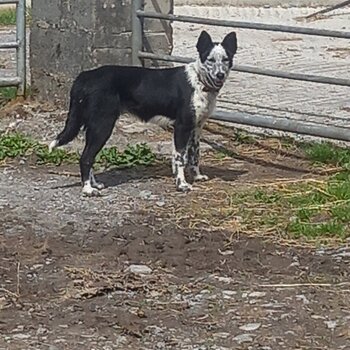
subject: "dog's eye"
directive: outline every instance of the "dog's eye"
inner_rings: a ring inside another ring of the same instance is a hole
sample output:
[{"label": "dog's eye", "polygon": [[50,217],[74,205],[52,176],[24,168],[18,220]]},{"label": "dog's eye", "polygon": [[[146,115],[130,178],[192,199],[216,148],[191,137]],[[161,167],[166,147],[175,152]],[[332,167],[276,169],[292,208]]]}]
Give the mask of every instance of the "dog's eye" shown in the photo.
[{"label": "dog's eye", "polygon": [[213,58],[211,58],[207,60],[210,61],[208,62],[214,63],[217,61]]},{"label": "dog's eye", "polygon": [[222,59],[223,63],[224,61],[225,63],[229,61],[230,60],[226,57]]}]

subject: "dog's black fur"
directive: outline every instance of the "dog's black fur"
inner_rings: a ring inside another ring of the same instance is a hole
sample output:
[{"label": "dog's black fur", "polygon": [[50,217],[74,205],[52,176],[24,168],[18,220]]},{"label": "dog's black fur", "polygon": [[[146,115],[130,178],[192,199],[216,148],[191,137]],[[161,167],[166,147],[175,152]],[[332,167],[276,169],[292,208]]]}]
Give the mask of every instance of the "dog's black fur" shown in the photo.
[{"label": "dog's black fur", "polygon": [[237,48],[235,32],[227,35],[221,44],[213,43],[208,33],[202,32],[197,44],[197,48],[200,58],[196,62],[186,66],[164,69],[151,69],[140,67],[114,66],[103,66],[93,70],[82,72],[75,80],[71,90],[69,112],[64,129],[50,145],[50,149],[67,144],[75,138],[83,126],[86,130],[86,144],[80,160],[81,177],[84,186],[83,192],[87,194],[97,194],[99,189],[103,188],[103,184],[98,184],[93,177],[92,168],[95,157],[109,139],[116,121],[122,113],[133,114],[143,121],[148,122],[159,115],[168,119],[174,126],[174,146],[173,171],[176,177],[177,189],[184,191],[190,190],[190,186],[185,180],[183,172],[185,165],[189,163],[199,181],[207,178],[200,174],[198,166],[200,131],[204,122],[211,114],[217,94],[224,82],[232,65],[232,60]]}]

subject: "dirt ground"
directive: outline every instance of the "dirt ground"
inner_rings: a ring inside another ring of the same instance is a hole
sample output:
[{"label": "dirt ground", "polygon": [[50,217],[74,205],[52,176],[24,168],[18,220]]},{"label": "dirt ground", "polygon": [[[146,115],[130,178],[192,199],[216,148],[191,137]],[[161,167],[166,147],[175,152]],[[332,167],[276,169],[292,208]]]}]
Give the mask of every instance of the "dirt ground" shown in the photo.
[{"label": "dirt ground", "polygon": [[[97,176],[108,185],[100,198],[82,197],[77,165],[57,167],[38,166],[25,159],[0,163],[0,350],[99,350],[126,349],[139,350],[245,350],[333,350],[350,349],[349,265],[350,259],[349,242],[331,248],[277,239],[272,232],[256,236],[224,223],[221,228],[194,219],[194,212],[217,208],[221,194],[251,184],[318,176],[305,160],[279,151],[269,143],[253,149],[234,140],[229,129],[223,135],[204,132],[204,172],[210,176],[210,182],[195,185],[195,191],[187,195],[176,193],[170,170],[171,135],[159,129],[121,121],[109,143],[124,147],[130,142],[146,141],[159,156],[168,159],[151,167],[107,171]],[[309,84],[234,73],[222,94],[218,105],[230,109],[298,118],[315,119],[327,125],[336,121],[348,126],[348,93],[347,88],[320,86],[315,89]],[[240,46],[236,63],[271,68],[348,78],[349,50],[344,40],[306,37],[238,30]],[[0,130],[17,130],[48,144],[63,126],[65,111],[31,102],[0,110]],[[315,11],[311,9],[178,7],[175,13],[210,17],[294,25],[297,18]],[[193,57],[193,47],[201,27],[174,23],[174,53]],[[337,30],[348,30],[348,11],[327,17],[314,23],[297,24]],[[14,74],[14,52],[5,51],[0,58],[0,74]],[[225,147],[237,155],[233,158],[219,159],[213,147]],[[14,28],[3,28],[0,33],[3,42],[13,41]],[[227,29],[209,28],[215,38],[220,39]],[[67,148],[82,149],[82,137]]]},{"label": "dirt ground", "polygon": [[[109,186],[98,199],[81,196],[77,165],[59,167],[37,166],[23,159],[15,162],[4,162],[0,168],[0,350],[46,349],[50,350],[73,349],[179,349],[183,350],[230,349],[328,349],[350,349],[349,268],[350,250],[346,244],[332,248],[314,247],[298,242],[294,244],[262,236],[251,236],[234,228],[216,229],[207,224],[191,225],[192,208],[215,207],[221,192],[249,184],[315,175],[306,161],[262,147],[253,153],[249,147],[239,144],[230,137],[231,129],[223,135],[204,132],[204,171],[211,177],[209,182],[195,185],[195,191],[187,195],[175,192],[168,161],[146,168],[108,171],[98,176]],[[0,114],[0,130],[15,129],[46,142],[63,126],[65,112],[33,103],[28,103],[3,110]],[[109,143],[124,146],[129,142],[144,140],[162,157],[169,157],[171,135],[159,129],[121,122]],[[238,157],[219,160],[208,144],[232,148]],[[81,149],[81,138],[70,147]]]}]

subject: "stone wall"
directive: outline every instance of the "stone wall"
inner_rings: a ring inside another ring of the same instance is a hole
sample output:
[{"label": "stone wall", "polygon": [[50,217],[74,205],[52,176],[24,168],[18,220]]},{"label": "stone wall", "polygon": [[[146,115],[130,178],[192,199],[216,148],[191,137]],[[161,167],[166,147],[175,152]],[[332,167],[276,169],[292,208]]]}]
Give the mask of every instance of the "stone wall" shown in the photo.
[{"label": "stone wall", "polygon": [[[73,79],[83,70],[106,64],[131,64],[131,0],[91,0],[87,1],[65,0],[32,0],[32,19],[30,45],[30,54],[32,85],[33,90],[39,98],[54,101],[61,101],[66,102]],[[144,44],[147,50],[168,53],[172,51],[172,36],[171,25],[157,20],[145,20],[144,27]],[[145,9],[149,11],[161,11],[165,13],[173,13],[173,0],[145,0]]]}]

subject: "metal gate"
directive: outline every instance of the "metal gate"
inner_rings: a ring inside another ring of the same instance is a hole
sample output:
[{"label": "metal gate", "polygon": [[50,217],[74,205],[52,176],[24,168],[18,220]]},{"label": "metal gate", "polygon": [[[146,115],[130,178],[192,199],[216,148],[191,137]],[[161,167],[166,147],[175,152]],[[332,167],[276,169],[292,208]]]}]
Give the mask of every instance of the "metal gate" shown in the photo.
[{"label": "metal gate", "polygon": [[0,0],[0,10],[2,5],[16,5],[16,42],[8,42],[4,43],[0,42],[0,50],[7,49],[16,49],[16,76],[12,77],[0,77],[0,87],[4,87],[17,86],[17,96],[24,96],[26,92],[26,5],[25,0]]},{"label": "metal gate", "polygon": [[[185,22],[199,24],[267,31],[279,32],[336,38],[346,39],[350,39],[350,32],[310,28],[305,27],[276,25],[260,23],[225,20],[219,20],[204,18],[187,16],[183,16],[153,12],[144,12],[144,0],[133,0],[132,27],[133,31],[132,42],[132,61],[133,65],[143,65],[143,59],[161,60],[165,61],[183,63],[187,63],[194,60],[184,57],[152,53],[143,51],[143,24],[143,18]],[[337,126],[329,126],[325,127],[315,122],[308,122],[272,117],[265,115],[251,114],[239,112],[230,112],[217,110],[212,119],[240,124],[277,130],[344,141],[350,141],[350,128]],[[247,73],[296,80],[350,87],[350,79],[345,79],[297,73],[240,65],[235,65],[232,70]]]}]

